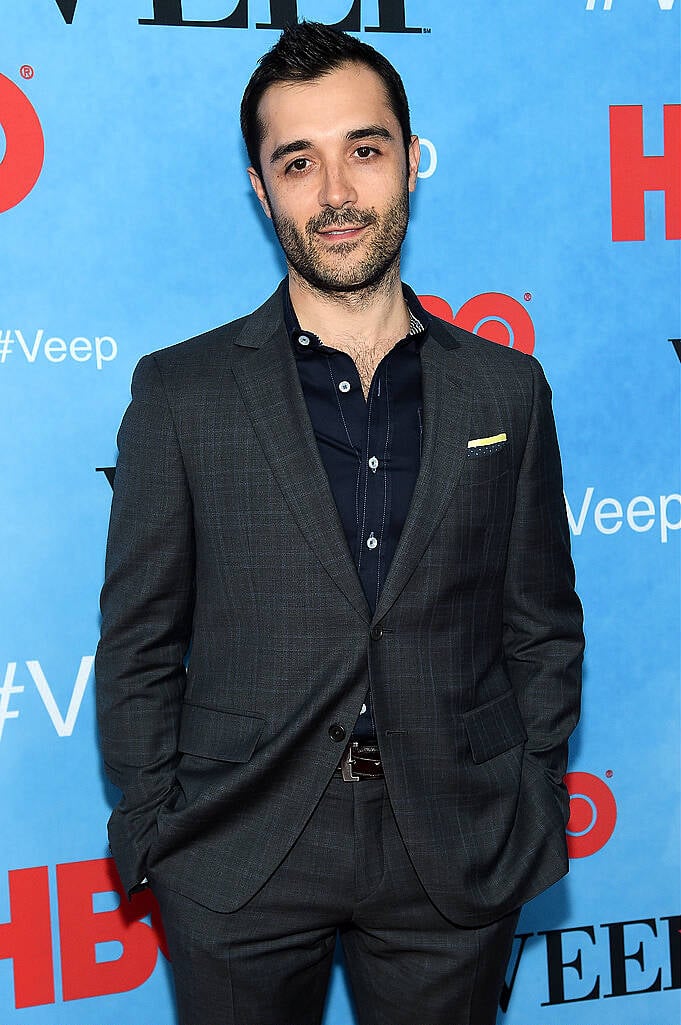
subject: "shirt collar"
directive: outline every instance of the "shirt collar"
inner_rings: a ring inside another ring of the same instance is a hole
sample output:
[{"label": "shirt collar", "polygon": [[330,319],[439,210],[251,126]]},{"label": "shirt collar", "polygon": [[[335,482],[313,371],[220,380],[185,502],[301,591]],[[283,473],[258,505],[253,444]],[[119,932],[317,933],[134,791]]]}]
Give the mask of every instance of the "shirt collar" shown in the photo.
[{"label": "shirt collar", "polygon": [[[303,355],[311,351],[324,347],[321,339],[313,332],[302,330],[291,301],[287,279],[284,284],[283,293],[284,319],[287,331],[296,355]],[[430,322],[430,317],[419,301],[416,295],[408,285],[402,283],[402,288],[409,314],[410,326],[408,334],[398,342],[397,347],[412,342],[418,352],[427,335]]]}]

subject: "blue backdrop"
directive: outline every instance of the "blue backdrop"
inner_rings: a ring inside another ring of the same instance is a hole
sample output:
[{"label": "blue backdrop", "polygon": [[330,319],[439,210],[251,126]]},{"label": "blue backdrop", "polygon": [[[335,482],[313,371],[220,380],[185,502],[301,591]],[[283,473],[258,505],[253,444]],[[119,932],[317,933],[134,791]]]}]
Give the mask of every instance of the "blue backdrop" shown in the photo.
[{"label": "blue backdrop", "polygon": [[[571,874],[523,910],[499,1019],[507,1025],[675,1025],[681,1018],[681,903],[679,891],[679,531],[681,520],[678,441],[680,324],[681,126],[679,0],[501,0],[451,4],[422,0],[298,0],[299,15],[331,23],[351,14],[362,37],[385,52],[403,74],[424,152],[403,274],[434,310],[541,359],[553,388],[579,588],[586,608],[588,638],[583,719],[572,744]],[[296,8],[291,0],[23,0],[0,11],[0,376],[2,386],[3,612],[0,654],[0,1025],[170,1025],[174,1022],[167,964],[149,897],[121,906],[106,844],[105,821],[115,797],[102,778],[95,736],[92,668],[111,488],[103,469],[115,464],[115,433],[129,397],[130,372],[141,355],[248,312],[272,291],[284,270],[277,246],[250,192],[237,120],[240,95],[257,58],[276,38],[277,11]],[[350,1025],[352,1019],[340,963],[334,977],[324,1025]]]}]

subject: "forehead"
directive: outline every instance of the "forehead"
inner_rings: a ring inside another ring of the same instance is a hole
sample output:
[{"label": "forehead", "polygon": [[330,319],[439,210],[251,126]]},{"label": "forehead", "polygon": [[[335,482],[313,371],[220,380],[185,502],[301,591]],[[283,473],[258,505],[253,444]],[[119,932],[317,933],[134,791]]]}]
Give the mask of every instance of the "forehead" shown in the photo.
[{"label": "forehead", "polygon": [[399,126],[389,104],[386,88],[380,76],[369,67],[359,64],[347,64],[312,81],[296,83],[278,83],[271,86],[264,93],[258,108],[258,114],[263,127],[263,146],[272,149],[292,139],[308,139],[313,142],[337,135],[345,136],[350,129],[369,124],[381,124],[393,132],[399,132]]}]

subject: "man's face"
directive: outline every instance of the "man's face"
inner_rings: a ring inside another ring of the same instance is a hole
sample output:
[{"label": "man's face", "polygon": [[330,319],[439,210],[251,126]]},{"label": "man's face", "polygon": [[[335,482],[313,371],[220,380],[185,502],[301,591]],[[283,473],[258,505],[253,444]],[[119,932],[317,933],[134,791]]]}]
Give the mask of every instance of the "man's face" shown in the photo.
[{"label": "man's face", "polygon": [[326,292],[356,291],[378,284],[398,257],[408,222],[409,204],[408,193],[415,188],[419,155],[418,139],[412,136],[407,168],[401,126],[390,109],[382,80],[373,70],[361,64],[348,64],[312,82],[274,85],[265,92],[258,110],[265,129],[261,149],[262,178],[250,167],[250,179],[267,216],[271,218],[290,267],[312,286]]}]

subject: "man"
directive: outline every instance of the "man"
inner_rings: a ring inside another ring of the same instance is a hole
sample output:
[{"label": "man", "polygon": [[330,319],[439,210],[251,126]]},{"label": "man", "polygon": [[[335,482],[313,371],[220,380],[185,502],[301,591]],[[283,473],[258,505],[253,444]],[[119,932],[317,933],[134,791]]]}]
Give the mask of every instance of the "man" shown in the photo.
[{"label": "man", "polygon": [[537,361],[429,317],[400,278],[400,254],[420,157],[401,80],[386,58],[355,38],[313,23],[290,27],[261,61],[243,96],[242,119],[251,183],[285,253],[289,277],[260,309],[248,317],[142,359],[133,378],[133,400],[121,426],[97,664],[99,724],[108,773],[124,794],[110,821],[110,840],[124,886],[131,891],[148,879],[162,906],[183,1025],[309,1025],[320,1022],[336,936],[340,933],[360,1025],[492,1025],[520,905],[566,873],[566,745],[578,716],[582,639],[549,389]]}]

